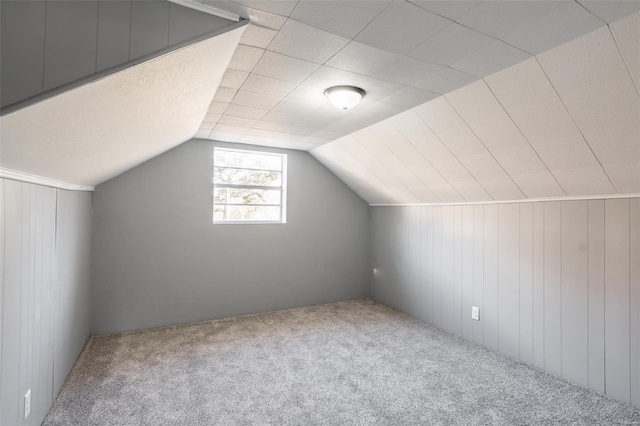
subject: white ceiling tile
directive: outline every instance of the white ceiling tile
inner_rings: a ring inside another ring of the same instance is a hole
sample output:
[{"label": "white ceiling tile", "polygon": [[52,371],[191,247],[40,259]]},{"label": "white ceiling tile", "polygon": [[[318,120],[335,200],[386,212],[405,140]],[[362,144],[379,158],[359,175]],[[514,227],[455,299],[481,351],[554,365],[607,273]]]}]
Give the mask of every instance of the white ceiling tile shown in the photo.
[{"label": "white ceiling tile", "polygon": [[403,89],[402,85],[386,82],[362,75],[324,66],[319,69],[306,80],[304,85],[317,87],[323,91],[330,87],[340,85],[351,85],[359,87],[366,91],[365,99],[370,98],[381,100]]},{"label": "white ceiling tile", "polygon": [[456,23],[452,23],[442,30],[411,51],[409,55],[420,60],[431,63],[449,66],[483,48],[492,44],[495,39],[463,26]]},{"label": "white ceiling tile", "polygon": [[440,201],[446,203],[450,203],[463,202],[464,200],[451,184],[447,183],[439,184],[430,185],[429,188]]},{"label": "white ceiling tile", "polygon": [[371,76],[377,71],[385,68],[400,58],[398,54],[386,51],[354,41],[351,42],[325,63],[325,65],[335,68],[360,74]]},{"label": "white ceiling tile", "polygon": [[419,202],[424,203],[435,203],[439,201],[438,197],[426,186],[417,186],[415,187],[409,187],[408,189],[411,193],[415,195]]},{"label": "white ceiling tile", "polygon": [[222,102],[218,102],[214,101],[210,104],[208,112],[210,113],[214,113],[221,114],[225,111],[229,104],[230,103]]},{"label": "white ceiling tile", "polygon": [[214,98],[214,102],[227,103],[231,102],[237,91],[237,89],[228,88],[224,87],[219,87],[215,94]]},{"label": "white ceiling tile", "polygon": [[389,120],[385,120],[369,127],[372,133],[388,148],[395,152],[398,149],[405,149],[411,146],[410,142],[403,136]]},{"label": "white ceiling tile", "polygon": [[490,153],[486,153],[475,156],[461,158],[460,161],[467,170],[476,180],[481,180],[498,178],[507,176],[506,172]]},{"label": "white ceiling tile", "polygon": [[204,121],[208,122],[212,122],[214,123],[218,121],[221,116],[221,114],[208,112],[205,117]]},{"label": "white ceiling tile", "polygon": [[[637,88],[640,90],[640,50],[638,47],[640,44],[640,12],[639,12],[611,24],[611,29],[615,37],[615,41],[621,52],[624,60],[635,82]],[[640,1],[635,1],[634,3],[640,8]]]},{"label": "white ceiling tile", "polygon": [[538,154],[548,169],[552,172],[575,169],[584,169],[596,167],[600,164],[593,154],[589,146],[581,135],[575,136],[546,143],[537,144],[535,148]]},{"label": "white ceiling tile", "polygon": [[245,71],[240,71],[231,69],[227,69],[222,79],[220,86],[229,88],[238,89],[242,86],[249,73]]},{"label": "white ceiling tile", "polygon": [[459,158],[471,156],[483,153],[487,151],[486,149],[480,141],[467,126],[461,128],[437,134],[440,139],[452,152],[455,156]]},{"label": "white ceiling tile", "polygon": [[495,158],[506,171],[509,175],[513,177],[522,175],[526,175],[538,173],[548,172],[547,168],[536,153],[529,144],[513,148],[495,151],[492,152]]},{"label": "white ceiling tile", "polygon": [[208,139],[211,132],[210,130],[206,129],[200,129],[194,134],[193,138],[202,139]]},{"label": "white ceiling tile", "polygon": [[640,97],[630,77],[621,80],[591,89],[565,96],[563,99],[568,109],[581,131],[585,133],[592,132],[634,124],[640,122]]},{"label": "white ceiling tile", "polygon": [[236,133],[241,135],[245,133],[249,130],[249,127],[245,127],[229,125],[222,124],[218,123],[214,129],[216,131],[228,133]]},{"label": "white ceiling tile", "polygon": [[219,120],[217,124],[224,125],[246,128],[251,128],[258,120],[236,117],[224,114]]},{"label": "white ceiling tile", "polygon": [[306,113],[310,114],[319,109],[319,107],[315,105],[291,100],[288,97],[278,103],[272,110],[273,111],[296,114],[297,115],[301,113]]},{"label": "white ceiling tile", "polygon": [[253,126],[254,128],[259,129],[277,132],[283,133],[287,133],[299,136],[308,136],[316,132],[317,129],[298,126],[287,124],[267,122],[265,121],[260,121]]},{"label": "white ceiling tile", "polygon": [[261,57],[265,50],[260,48],[240,44],[236,49],[228,68],[242,71],[251,72]]},{"label": "white ceiling tile", "polygon": [[615,193],[615,191],[602,167],[595,167],[595,168],[572,170],[568,170],[552,173],[568,196],[587,195],[598,195]]},{"label": "white ceiling tile", "polygon": [[640,162],[636,162],[632,163],[606,165],[605,169],[613,184],[618,193],[640,193]]},{"label": "white ceiling tile", "polygon": [[444,97],[440,97],[414,108],[415,111],[430,128],[436,133],[440,133],[461,128],[466,126],[463,120]]},{"label": "white ceiling tile", "polygon": [[456,90],[445,95],[446,98],[461,117],[469,124],[480,122],[484,122],[492,118],[506,114],[496,98],[483,80],[479,80],[462,88]]},{"label": "white ceiling tile", "polygon": [[469,202],[478,201],[485,201],[492,200],[492,198],[477,181],[470,181],[466,182],[456,182],[451,184],[459,194],[463,197],[465,201]]},{"label": "white ceiling tile", "polygon": [[285,99],[288,100],[304,103],[318,107],[319,107],[327,103],[328,101],[324,94],[324,90],[327,89],[315,85],[311,85],[307,83],[303,83],[294,89]]},{"label": "white ceiling tile", "polygon": [[279,15],[252,8],[227,0],[204,0],[204,4],[210,6],[236,14],[244,19],[248,20],[253,24],[272,29],[279,30],[285,22],[287,18]]},{"label": "white ceiling tile", "polygon": [[393,151],[401,160],[407,167],[412,168],[421,168],[425,167],[430,166],[429,162],[411,145],[404,148],[393,150]]},{"label": "white ceiling tile", "polygon": [[421,186],[422,182],[418,178],[409,168],[405,168],[392,171],[393,175],[397,177],[401,181],[403,186],[408,187],[412,187]]},{"label": "white ceiling tile", "polygon": [[434,93],[412,87],[408,87],[384,99],[383,102],[399,106],[410,108],[423,104],[441,95]]},{"label": "white ceiling tile", "polygon": [[430,163],[453,159],[454,157],[450,151],[431,130],[417,114],[414,110],[409,110],[391,118],[391,121],[394,125],[412,144]]},{"label": "white ceiling tile", "polygon": [[636,0],[620,0],[614,1],[592,0],[579,0],[579,2],[597,16],[606,22],[611,23],[640,10],[640,3]]},{"label": "white ceiling tile", "polygon": [[504,113],[487,121],[470,124],[472,130],[489,151],[493,151],[530,145],[510,117]]},{"label": "white ceiling tile", "polygon": [[406,165],[390,150],[386,148],[382,148],[384,149],[371,152],[374,157],[388,170],[391,171],[406,168]]},{"label": "white ceiling tile", "polygon": [[442,67],[439,70],[425,78],[412,84],[412,86],[436,93],[444,94],[476,81],[479,77],[475,76],[450,68]]},{"label": "white ceiling tile", "polygon": [[[538,54],[583,35],[605,25],[603,21],[596,17],[577,3],[572,1],[556,2],[559,6],[549,13],[537,17],[525,16],[524,22],[519,22],[516,26],[500,32],[497,37],[510,44],[533,54]],[[537,6],[546,2],[536,1]]]},{"label": "white ceiling tile", "polygon": [[606,165],[635,162],[640,162],[640,124],[634,124],[634,125],[617,128],[609,129],[603,131],[585,134],[585,138],[593,150],[596,156],[602,165]]},{"label": "white ceiling tile", "polygon": [[322,64],[334,55],[350,41],[345,38],[310,26],[293,20],[289,19],[280,30],[272,42],[269,46],[269,50],[289,56],[311,62]]},{"label": "white ceiling tile", "polygon": [[434,162],[433,166],[449,183],[470,181],[474,179],[469,172],[465,168],[461,162],[457,159],[453,159],[451,160],[435,163]]},{"label": "white ceiling tile", "polygon": [[264,109],[269,110],[278,104],[283,98],[272,96],[239,90],[236,94],[232,101],[232,105],[233,104],[255,108],[260,109]]},{"label": "white ceiling tile", "polygon": [[516,200],[525,198],[522,192],[510,177],[505,177],[501,178],[482,180],[479,182],[494,200]]},{"label": "white ceiling tile", "polygon": [[289,16],[293,10],[296,5],[297,0],[233,0],[234,2],[250,8],[260,10],[266,12],[272,13],[283,16]]},{"label": "white ceiling tile", "polygon": [[297,59],[282,55],[274,52],[266,51],[253,70],[254,73],[265,76],[299,83],[303,81],[319,68],[318,64]]},{"label": "white ceiling tile", "polygon": [[370,128],[365,128],[356,132],[351,135],[366,149],[370,152],[379,151],[386,147],[382,141],[376,136],[373,133]]},{"label": "white ceiling tile", "polygon": [[411,85],[417,82],[424,80],[433,75],[449,69],[438,65],[428,63],[405,56],[398,55],[398,58],[391,63],[377,70],[370,75],[374,78],[399,84]]},{"label": "white ceiling tile", "polygon": [[513,120],[531,144],[535,146],[537,144],[578,135],[579,131],[568,112],[560,100],[551,103],[543,104],[515,113],[511,114]]},{"label": "white ceiling tile", "polygon": [[367,169],[373,173],[381,172],[382,171],[386,171],[386,168],[366,149],[354,138],[349,136],[350,139],[350,143],[341,142],[347,151],[348,151],[362,163]]},{"label": "white ceiling tile", "polygon": [[356,36],[356,40],[369,45],[390,51],[405,54],[448,25],[451,21],[429,12],[410,3],[394,1]]},{"label": "white ceiling tile", "polygon": [[259,120],[268,112],[268,110],[264,109],[260,109],[243,106],[239,105],[231,104],[226,110],[224,114],[236,117]]},{"label": "white ceiling tile", "polygon": [[246,45],[257,47],[265,49],[271,42],[276,35],[277,31],[250,23],[246,28],[241,38],[240,43]]},{"label": "white ceiling tile", "polygon": [[622,79],[628,76],[628,72],[607,26],[597,30],[541,54],[537,57],[543,69],[559,94],[563,96]]},{"label": "white ceiling tile", "polygon": [[497,98],[507,111],[516,112],[538,105],[554,101],[558,99],[558,95],[549,81],[535,58],[530,58],[520,63],[489,76],[485,77],[485,81]]},{"label": "white ceiling tile", "polygon": [[483,47],[477,51],[451,64],[452,68],[474,75],[482,77],[489,75],[513,65],[514,65],[532,56],[530,54],[509,45],[501,41],[497,40]]},{"label": "white ceiling tile", "polygon": [[401,188],[403,185],[399,178],[392,173],[388,171],[375,172],[375,176],[385,185],[389,188],[395,189],[396,188]]},{"label": "white ceiling tile", "polygon": [[413,168],[412,170],[414,174],[418,177],[423,184],[429,186],[442,184],[446,184],[447,182],[443,176],[435,169],[431,167],[426,167],[424,168]]},{"label": "white ceiling tile", "polygon": [[239,138],[243,135],[242,133],[228,132],[220,131],[215,129],[211,131],[208,137],[209,139],[214,140],[226,142],[237,142]]},{"label": "white ceiling tile", "polygon": [[407,188],[394,188],[393,191],[397,196],[398,198],[398,202],[407,203],[418,203],[421,201]]},{"label": "white ceiling tile", "polygon": [[284,97],[296,87],[296,83],[272,78],[255,74],[250,74],[243,85],[241,90],[279,97]]},{"label": "white ceiling tile", "polygon": [[316,0],[301,0],[298,4],[290,16],[299,21],[324,30],[333,33],[349,38],[353,38],[363,29],[388,5],[389,1],[338,1]]},{"label": "white ceiling tile", "polygon": [[452,1],[430,0],[408,0],[412,3],[427,10],[450,19],[455,20],[463,15],[481,3],[480,0],[476,1],[462,0]]},{"label": "white ceiling tile", "polygon": [[528,198],[536,198],[559,197],[566,195],[553,176],[549,171],[541,173],[513,176],[513,179]]}]

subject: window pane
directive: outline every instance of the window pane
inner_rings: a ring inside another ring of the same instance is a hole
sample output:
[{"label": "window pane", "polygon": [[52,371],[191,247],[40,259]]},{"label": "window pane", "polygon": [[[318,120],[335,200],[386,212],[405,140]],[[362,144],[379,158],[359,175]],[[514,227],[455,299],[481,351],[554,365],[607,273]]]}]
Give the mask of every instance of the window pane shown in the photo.
[{"label": "window pane", "polygon": [[258,153],[229,151],[218,148],[214,150],[214,164],[217,166],[221,166],[243,168],[262,169],[275,170],[282,171],[282,157],[279,155],[271,155]]},{"label": "window pane", "polygon": [[221,167],[214,167],[214,184],[221,184],[245,185],[260,186],[280,187],[282,184],[281,172],[273,171],[240,170]]},{"label": "window pane", "polygon": [[279,205],[281,200],[280,195],[280,190],[278,189],[271,190],[261,189],[224,188],[214,188],[214,200],[216,204],[275,204]]},{"label": "window pane", "polygon": [[244,221],[272,221],[276,222],[280,221],[280,207],[274,206],[236,206],[214,205],[214,221],[235,221],[239,222]]}]

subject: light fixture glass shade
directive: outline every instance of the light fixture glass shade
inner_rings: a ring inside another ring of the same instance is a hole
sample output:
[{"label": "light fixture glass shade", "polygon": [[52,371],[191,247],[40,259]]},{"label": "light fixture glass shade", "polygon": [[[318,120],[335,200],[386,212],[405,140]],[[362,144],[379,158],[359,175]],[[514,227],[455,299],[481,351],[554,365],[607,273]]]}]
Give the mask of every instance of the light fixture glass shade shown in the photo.
[{"label": "light fixture glass shade", "polygon": [[352,86],[335,86],[330,88],[329,88],[324,92],[326,97],[329,99],[330,103],[340,109],[345,110],[349,109],[357,105],[365,95],[365,90]]}]

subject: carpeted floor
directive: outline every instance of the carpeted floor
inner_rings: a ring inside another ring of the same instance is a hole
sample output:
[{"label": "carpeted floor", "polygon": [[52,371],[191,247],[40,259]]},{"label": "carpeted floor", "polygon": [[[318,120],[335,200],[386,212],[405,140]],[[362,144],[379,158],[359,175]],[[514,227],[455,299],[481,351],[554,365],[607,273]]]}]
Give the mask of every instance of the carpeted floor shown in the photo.
[{"label": "carpeted floor", "polygon": [[44,425],[348,425],[453,425],[640,424],[640,410],[556,378],[545,373],[442,332],[374,301],[366,299],[146,331],[91,338],[45,421]]}]

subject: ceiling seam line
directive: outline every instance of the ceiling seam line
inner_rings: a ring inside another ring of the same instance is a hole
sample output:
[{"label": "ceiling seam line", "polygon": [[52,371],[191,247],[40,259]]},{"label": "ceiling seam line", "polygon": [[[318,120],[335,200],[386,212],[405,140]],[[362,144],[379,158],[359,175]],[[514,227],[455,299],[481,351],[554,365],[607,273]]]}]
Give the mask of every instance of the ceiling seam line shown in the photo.
[{"label": "ceiling seam line", "polygon": [[572,114],[567,107],[564,101],[553,83],[540,63],[537,57],[535,57],[537,62],[539,66],[542,70],[545,76],[551,85],[563,106],[567,112],[572,122],[577,129],[580,134],[600,167],[607,178],[611,186],[616,192],[618,191],[613,183],[606,170],[602,164],[600,160],[596,155],[584,134],[576,122]]},{"label": "ceiling seam line", "polygon": [[[512,123],[524,139],[527,141],[528,145],[536,155],[539,160],[543,164],[547,171],[552,177],[565,196],[568,195],[553,173],[546,164],[540,156],[538,152],[529,139],[522,131],[511,115],[504,106],[500,100],[495,94],[488,83],[483,79],[485,83],[489,90],[505,112]],[[529,173],[524,175],[518,175],[523,176],[536,173]],[[545,72],[545,77],[548,81],[548,78]],[[542,68],[539,63],[538,64],[539,67]]]},{"label": "ceiling seam line", "polygon": [[631,74],[631,70],[629,66],[628,62],[625,57],[621,50],[617,39],[611,27],[611,25],[607,24],[607,27],[611,35],[617,50],[624,64],[628,74],[639,96],[640,96],[640,88],[635,80],[633,75]]},{"label": "ceiling seam line", "polygon": [[608,23],[604,20],[598,16],[582,4],[579,0],[575,0],[575,4],[576,3],[597,19],[604,23],[606,25],[608,25]]}]

